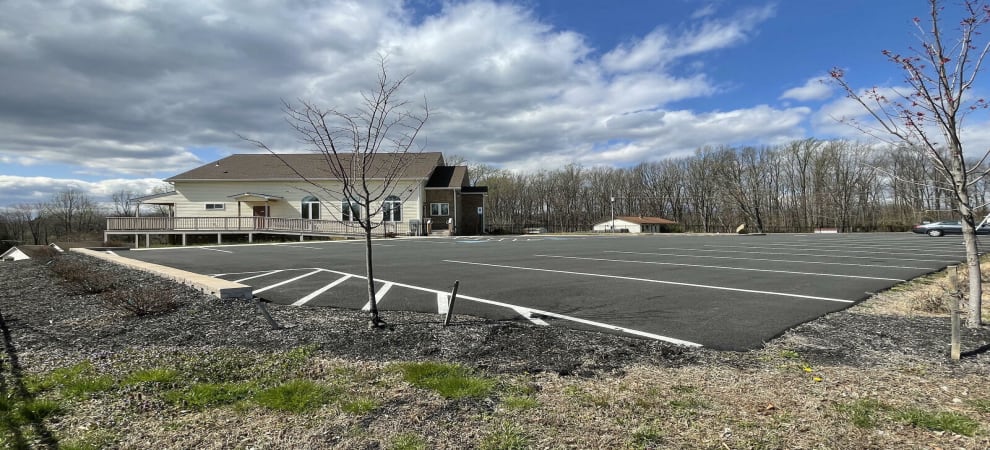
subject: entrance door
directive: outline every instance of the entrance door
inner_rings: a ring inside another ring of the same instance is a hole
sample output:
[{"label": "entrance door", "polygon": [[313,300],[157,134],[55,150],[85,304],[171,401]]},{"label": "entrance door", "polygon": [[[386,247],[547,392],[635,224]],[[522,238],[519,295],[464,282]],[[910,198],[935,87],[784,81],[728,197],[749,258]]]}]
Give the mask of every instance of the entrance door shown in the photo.
[{"label": "entrance door", "polygon": [[266,218],[268,215],[268,206],[253,206],[253,215],[255,218],[255,229],[265,229],[266,222]]}]

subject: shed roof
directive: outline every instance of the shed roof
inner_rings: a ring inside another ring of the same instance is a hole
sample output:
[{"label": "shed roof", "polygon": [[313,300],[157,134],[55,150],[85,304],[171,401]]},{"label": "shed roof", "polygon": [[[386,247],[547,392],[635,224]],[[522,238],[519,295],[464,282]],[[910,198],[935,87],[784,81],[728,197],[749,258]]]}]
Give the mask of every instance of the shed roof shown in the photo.
[{"label": "shed roof", "polygon": [[[171,177],[165,181],[205,181],[242,180],[280,180],[304,178],[314,180],[330,180],[339,178],[331,171],[327,157],[321,153],[308,153],[304,154],[236,154]],[[399,178],[428,178],[436,167],[443,164],[443,157],[441,152],[399,153],[384,153],[375,155],[370,158],[366,172],[369,178],[384,178],[389,171],[400,166],[405,166]],[[339,162],[344,167],[353,167],[360,156],[353,153],[344,153],[339,155]]]},{"label": "shed roof", "polygon": [[427,188],[449,188],[466,186],[468,183],[466,166],[438,166],[433,172],[426,185]]}]

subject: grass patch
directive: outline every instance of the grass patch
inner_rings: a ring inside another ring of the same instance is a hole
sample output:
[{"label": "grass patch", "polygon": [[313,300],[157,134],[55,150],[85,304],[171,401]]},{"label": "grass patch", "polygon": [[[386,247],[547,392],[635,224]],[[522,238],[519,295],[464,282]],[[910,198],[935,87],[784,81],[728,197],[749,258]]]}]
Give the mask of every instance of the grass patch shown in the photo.
[{"label": "grass patch", "polygon": [[59,447],[60,450],[98,450],[112,447],[117,438],[115,435],[108,430],[102,429],[87,431],[81,436],[60,442]]},{"label": "grass patch", "polygon": [[971,399],[966,402],[967,403],[978,411],[984,413],[990,413],[990,400],[986,399]]},{"label": "grass patch", "polygon": [[264,390],[255,395],[253,400],[266,408],[299,413],[315,410],[332,401],[339,392],[327,386],[307,380],[294,380],[284,384]]},{"label": "grass patch", "polygon": [[29,390],[36,392],[58,389],[63,397],[72,398],[88,398],[91,394],[110,390],[114,385],[113,377],[97,374],[90,361],[84,361],[70,367],[56,369],[46,375],[28,377],[25,382]]},{"label": "grass patch", "polygon": [[342,402],[340,406],[343,411],[355,415],[365,415],[377,409],[381,405],[379,401],[373,398],[367,397],[362,397],[358,398],[348,399]]},{"label": "grass patch", "polygon": [[37,423],[63,412],[59,402],[53,400],[43,399],[27,399],[19,404],[16,410],[17,415],[21,422],[26,423]]},{"label": "grass patch", "polygon": [[501,400],[501,404],[505,409],[512,410],[526,410],[535,408],[539,406],[539,402],[534,398],[530,396],[523,396],[514,395],[505,397]]},{"label": "grass patch", "polygon": [[492,428],[481,440],[479,447],[484,450],[517,450],[529,448],[530,440],[519,426],[509,423],[500,423]]},{"label": "grass patch", "polygon": [[421,436],[411,433],[404,433],[395,437],[386,448],[390,450],[424,450],[428,449],[426,440]]},{"label": "grass patch", "polygon": [[483,398],[489,396],[495,385],[495,380],[471,374],[470,370],[460,365],[431,362],[398,363],[398,370],[402,373],[404,380],[417,387],[432,390],[449,399],[468,398]]},{"label": "grass patch", "polygon": [[177,405],[188,408],[203,409],[233,404],[250,397],[256,389],[256,384],[248,382],[241,382],[237,383],[196,383],[184,389],[166,392],[163,396],[165,400]]},{"label": "grass patch", "polygon": [[840,412],[846,415],[853,425],[859,428],[869,429],[877,427],[878,421],[889,408],[888,406],[877,400],[871,399],[861,399],[850,403],[844,403],[836,405],[836,409]]},{"label": "grass patch", "polygon": [[924,428],[935,431],[947,431],[966,436],[973,436],[979,428],[980,423],[964,415],[952,412],[937,411],[933,412],[915,408],[909,408],[897,412],[894,416],[896,420],[904,422],[916,427]]},{"label": "grass patch", "polygon": [[635,448],[660,448],[664,437],[664,433],[661,427],[654,424],[639,427],[632,432],[630,445]]}]

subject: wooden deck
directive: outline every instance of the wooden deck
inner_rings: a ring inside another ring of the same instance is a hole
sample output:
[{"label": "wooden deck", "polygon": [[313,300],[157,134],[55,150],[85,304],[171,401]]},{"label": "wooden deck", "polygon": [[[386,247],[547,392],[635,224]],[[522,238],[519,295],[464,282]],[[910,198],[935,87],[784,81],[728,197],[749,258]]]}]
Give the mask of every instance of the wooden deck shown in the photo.
[{"label": "wooden deck", "polygon": [[[145,237],[146,245],[150,247],[150,236],[155,235],[182,235],[182,245],[186,245],[186,235],[200,235],[217,234],[217,243],[222,243],[222,235],[240,234],[248,236],[248,241],[252,243],[254,234],[270,234],[299,236],[301,241],[307,236],[363,236],[364,232],[357,222],[267,217],[108,217],[104,239],[109,240],[110,235],[134,235],[136,244],[140,235]],[[395,236],[399,231],[402,224],[397,222],[378,223],[373,233],[382,236]]]}]

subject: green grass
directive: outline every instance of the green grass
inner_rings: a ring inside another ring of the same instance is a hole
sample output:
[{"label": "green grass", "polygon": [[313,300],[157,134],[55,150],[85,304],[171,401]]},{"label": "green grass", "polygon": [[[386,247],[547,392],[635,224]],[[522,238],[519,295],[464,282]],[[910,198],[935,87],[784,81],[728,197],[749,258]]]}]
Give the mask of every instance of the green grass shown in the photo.
[{"label": "green grass", "polygon": [[644,425],[634,430],[631,435],[631,446],[634,448],[660,448],[659,446],[662,442],[664,435],[663,429],[656,425]]},{"label": "green grass", "polygon": [[116,436],[108,430],[102,429],[98,429],[88,431],[79,436],[60,442],[58,448],[61,450],[99,450],[113,447]]},{"label": "green grass", "polygon": [[985,413],[990,413],[990,400],[986,399],[970,399],[965,402],[970,405],[980,412]]},{"label": "green grass", "polygon": [[43,399],[27,399],[19,404],[16,409],[16,413],[20,420],[26,423],[37,423],[63,412],[59,402],[53,400]]},{"label": "green grass", "polygon": [[866,429],[875,428],[881,418],[890,408],[881,402],[873,399],[861,399],[853,402],[840,404],[836,405],[836,409],[847,416],[852,423],[857,427]]},{"label": "green grass", "polygon": [[525,434],[522,428],[514,424],[508,423],[501,423],[494,426],[481,440],[479,447],[484,450],[519,450],[529,448],[529,439]]},{"label": "green grass", "polygon": [[468,398],[483,398],[489,396],[495,387],[495,380],[475,375],[468,369],[460,365],[431,362],[398,363],[397,368],[403,374],[403,379],[416,387],[433,390],[445,398],[451,399]]},{"label": "green grass", "polygon": [[264,390],[255,395],[253,399],[258,404],[271,409],[300,413],[315,410],[326,404],[330,403],[339,394],[339,390],[307,380],[294,380],[284,384]]},{"label": "green grass", "polygon": [[359,398],[347,399],[341,402],[340,406],[342,410],[348,413],[356,415],[363,415],[371,412],[375,410],[380,406],[380,402],[374,398],[366,397],[357,397]]},{"label": "green grass", "polygon": [[952,412],[937,411],[933,412],[915,408],[908,408],[897,412],[894,416],[895,419],[909,424],[916,427],[924,428],[935,431],[947,431],[966,436],[972,436],[978,431],[980,423],[964,415]]},{"label": "green grass", "polygon": [[404,433],[395,437],[386,447],[388,450],[426,450],[428,447],[425,439],[418,435],[410,433]]},{"label": "green grass", "polygon": [[503,407],[509,410],[525,410],[535,408],[539,406],[539,402],[534,398],[530,396],[517,396],[513,395],[502,398],[501,403]]},{"label": "green grass", "polygon": [[84,361],[70,367],[56,369],[45,375],[27,377],[25,382],[29,390],[36,392],[58,389],[62,396],[68,398],[88,398],[90,394],[111,390],[114,386],[113,377],[97,374],[90,361]]},{"label": "green grass", "polygon": [[182,389],[166,392],[163,397],[167,401],[187,408],[204,409],[237,403],[242,400],[249,398],[257,388],[255,384],[250,382],[239,382],[235,383],[197,383]]}]

